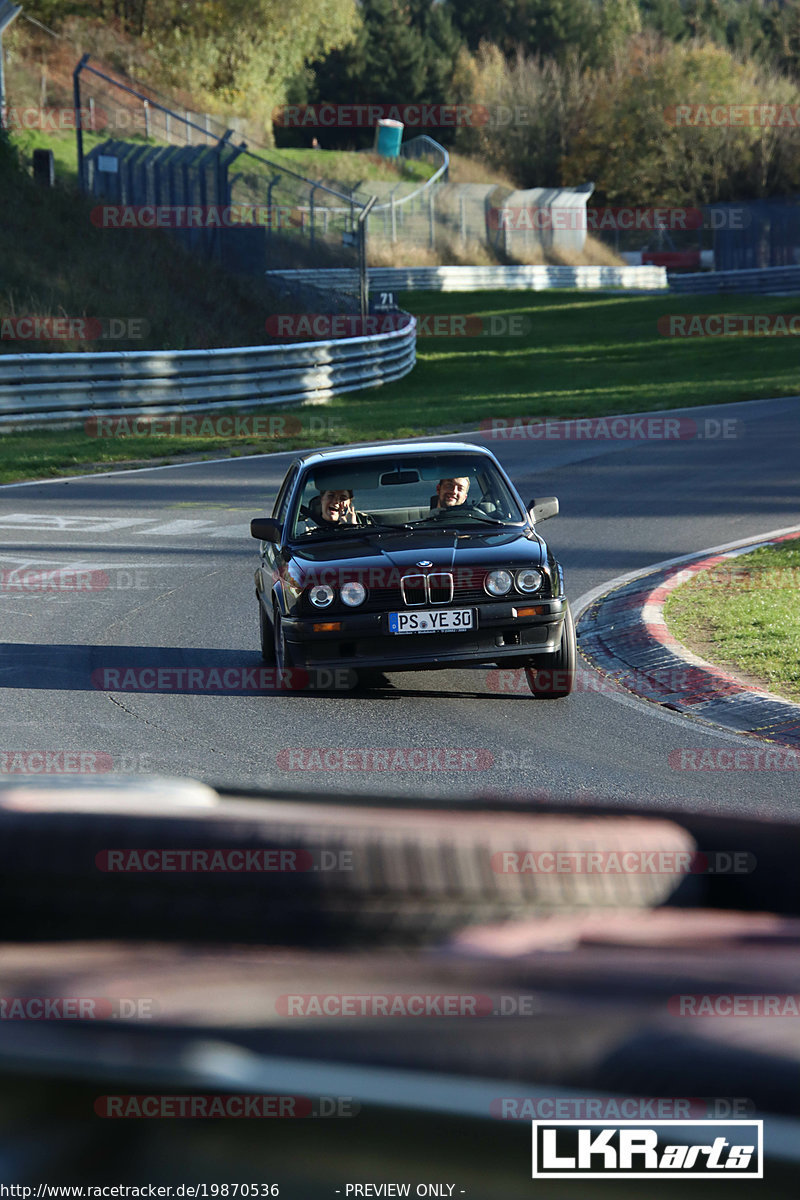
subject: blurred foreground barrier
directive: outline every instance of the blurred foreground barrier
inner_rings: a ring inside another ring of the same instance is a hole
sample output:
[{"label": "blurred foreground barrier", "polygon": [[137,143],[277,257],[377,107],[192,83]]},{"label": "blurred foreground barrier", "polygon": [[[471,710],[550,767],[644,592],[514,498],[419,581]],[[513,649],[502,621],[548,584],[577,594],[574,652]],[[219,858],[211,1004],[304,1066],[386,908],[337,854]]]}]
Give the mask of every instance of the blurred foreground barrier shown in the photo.
[{"label": "blurred foreground barrier", "polygon": [[[123,779],[107,777],[0,779],[0,940],[65,937],[314,944],[424,943],[471,924],[602,909],[648,908],[668,900],[690,869],[696,842],[678,824],[649,816],[507,812],[491,814],[421,808],[407,809],[319,800],[316,789],[299,799],[219,800],[212,790],[192,780]],[[580,849],[580,861],[557,862],[556,854],[571,846]],[[587,869],[587,852],[594,853],[600,869]]]}]

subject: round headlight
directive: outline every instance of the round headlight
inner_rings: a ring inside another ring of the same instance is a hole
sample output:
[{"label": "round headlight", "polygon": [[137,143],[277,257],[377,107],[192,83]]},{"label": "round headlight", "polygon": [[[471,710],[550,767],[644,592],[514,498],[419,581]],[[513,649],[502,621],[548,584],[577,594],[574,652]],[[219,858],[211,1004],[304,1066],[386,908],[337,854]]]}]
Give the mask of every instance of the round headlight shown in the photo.
[{"label": "round headlight", "polygon": [[326,608],[333,602],[334,596],[334,591],[329,585],[317,585],[312,587],[309,593],[311,604],[318,608]]},{"label": "round headlight", "polygon": [[524,569],[516,573],[516,586],[521,592],[528,593],[532,593],[537,591],[541,588],[543,580],[543,575],[541,571],[537,569]]},{"label": "round headlight", "polygon": [[512,586],[512,575],[506,570],[501,569],[490,572],[487,576],[485,582],[485,588],[488,593],[493,596],[502,596],[509,592]]},{"label": "round headlight", "polygon": [[366,594],[366,588],[359,582],[352,581],[343,584],[340,590],[341,599],[343,603],[351,607],[359,606],[365,600]]}]

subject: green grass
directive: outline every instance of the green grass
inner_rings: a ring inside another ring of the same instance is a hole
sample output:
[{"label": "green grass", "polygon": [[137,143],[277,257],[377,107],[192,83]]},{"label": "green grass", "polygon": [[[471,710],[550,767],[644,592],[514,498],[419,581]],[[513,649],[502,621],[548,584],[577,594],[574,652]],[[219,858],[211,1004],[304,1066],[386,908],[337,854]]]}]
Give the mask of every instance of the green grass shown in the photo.
[{"label": "green grass", "polygon": [[[55,173],[57,181],[64,181],[77,186],[77,141],[75,132],[49,133],[42,130],[25,130],[14,133],[11,139],[26,164],[30,164],[34,149],[49,149],[53,151]],[[83,136],[83,146],[85,156],[93,148],[106,140],[108,135],[87,132]],[[137,137],[135,141],[144,141]]]},{"label": "green grass", "polygon": [[484,318],[522,316],[528,319],[529,330],[523,337],[419,337],[417,366],[408,377],[388,386],[333,398],[326,405],[292,410],[303,422],[322,414],[327,424],[323,433],[313,424],[308,435],[278,442],[273,438],[91,438],[79,431],[13,433],[3,436],[0,451],[0,477],[4,482],[70,473],[94,463],[102,464],[190,453],[244,453],[467,430],[493,418],[534,417],[577,418],[800,394],[797,348],[792,337],[670,339],[659,335],[657,321],[665,313],[723,313],[790,312],[792,301],[777,297],[630,297],[573,292],[526,293],[489,292],[473,294],[405,294],[399,298],[404,307],[415,314],[467,314]]},{"label": "green grass", "polygon": [[690,649],[718,665],[740,671],[752,681],[791,700],[800,701],[800,606],[797,599],[800,586],[800,544],[793,542],[764,547],[703,572],[671,593],[665,605],[665,618],[673,634]]},{"label": "green grass", "polygon": [[405,180],[422,182],[430,177],[436,169],[433,165],[422,160],[398,159],[387,159],[371,153],[318,150],[303,148],[284,148],[265,150],[264,155],[272,161],[313,179],[323,178],[340,182],[352,186],[361,181],[379,180],[394,181]]},{"label": "green grass", "polygon": [[[669,338],[659,334],[658,318],[681,313],[775,313],[792,311],[792,299],[754,296],[631,297],[562,291],[543,293],[410,294],[400,298],[403,306],[416,313],[467,313],[482,316],[520,314],[529,318],[531,332],[524,337],[426,338],[418,342],[422,366],[402,386],[403,404],[412,410],[435,401],[437,415],[470,423],[490,417],[529,416],[588,416],[744,400],[800,393],[797,341],[790,337]],[[388,389],[376,397],[390,406],[398,399]]]},{"label": "green grass", "polygon": [[[351,152],[288,148],[264,150],[263,154],[270,161],[309,178],[335,182],[350,188],[357,184],[367,185],[371,181],[422,183],[433,174],[435,167],[423,160],[387,159],[375,155]],[[77,140],[74,132],[31,130],[14,131],[12,140],[28,164],[35,149],[51,149],[54,154],[56,176],[59,180],[77,184]],[[236,171],[244,170],[261,181],[268,181],[274,173],[270,166],[243,155],[237,162]],[[94,133],[85,131],[83,137],[85,155],[113,135],[113,131]],[[153,145],[166,144],[154,139],[126,132],[119,135],[126,141]],[[288,185],[294,191],[294,184],[288,180],[278,191],[281,195]]]},{"label": "green grass", "polygon": [[[89,214],[97,201],[79,195],[68,186],[47,189],[36,185],[25,173],[14,170],[12,157],[0,145],[0,319],[20,317],[116,320],[137,322],[133,332],[147,331],[145,336],[96,338],[90,331],[85,338],[27,340],[13,337],[14,327],[6,322],[0,329],[0,366],[3,354],[92,350],[187,349],[259,344],[266,341],[265,316],[284,307],[263,279],[230,275],[219,266],[190,253],[164,231],[111,230],[95,227]],[[127,335],[128,324],[113,327]]]}]

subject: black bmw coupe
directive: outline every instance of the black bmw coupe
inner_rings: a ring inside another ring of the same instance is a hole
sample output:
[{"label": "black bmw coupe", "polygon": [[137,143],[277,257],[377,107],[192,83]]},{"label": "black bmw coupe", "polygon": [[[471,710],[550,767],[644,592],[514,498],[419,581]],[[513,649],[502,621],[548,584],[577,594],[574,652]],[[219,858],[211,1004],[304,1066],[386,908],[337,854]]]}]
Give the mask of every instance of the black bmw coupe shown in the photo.
[{"label": "black bmw coupe", "polygon": [[251,520],[251,535],[261,541],[261,562],[255,574],[263,659],[281,671],[297,668],[349,668],[356,671],[428,669],[489,664],[524,667],[533,696],[558,699],[572,692],[576,666],[575,631],[559,563],[537,529],[542,520],[557,514],[559,501],[552,496],[525,504],[489,449],[451,441],[311,452],[294,460],[282,483],[271,516]]}]

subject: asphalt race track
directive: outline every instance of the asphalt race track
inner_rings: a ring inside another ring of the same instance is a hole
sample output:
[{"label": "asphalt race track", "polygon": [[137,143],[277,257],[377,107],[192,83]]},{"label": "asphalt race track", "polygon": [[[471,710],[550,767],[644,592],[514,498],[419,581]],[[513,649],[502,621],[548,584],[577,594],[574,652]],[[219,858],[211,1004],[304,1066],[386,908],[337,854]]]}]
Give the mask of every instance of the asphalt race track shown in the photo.
[{"label": "asphalt race track", "polygon": [[[523,796],[614,800],[639,807],[795,815],[800,806],[794,771],[679,771],[669,766],[669,752],[685,747],[718,747],[742,740],[637,700],[585,689],[559,702],[535,702],[526,692],[503,694],[489,669],[392,674],[371,690],[321,694],[103,690],[103,671],[154,667],[251,668],[261,667],[253,580],[258,545],[249,538],[249,518],[268,512],[291,455],[278,454],[0,488],[0,607],[4,637],[0,649],[0,718],[5,735],[1,753],[43,751],[56,771],[59,752],[102,755],[95,762],[115,772],[188,776],[227,787],[436,796]],[[542,528],[563,564],[573,605],[594,588],[654,563],[798,524],[796,399],[684,410],[702,432],[734,419],[727,436],[638,441],[489,439],[477,434],[459,440],[485,441],[497,454],[525,498],[556,494],[563,514]],[[489,750],[481,770],[288,770],[284,749],[398,748]],[[92,582],[79,588],[48,586],[58,568]],[[14,587],[9,573],[22,566],[32,586]]]}]

